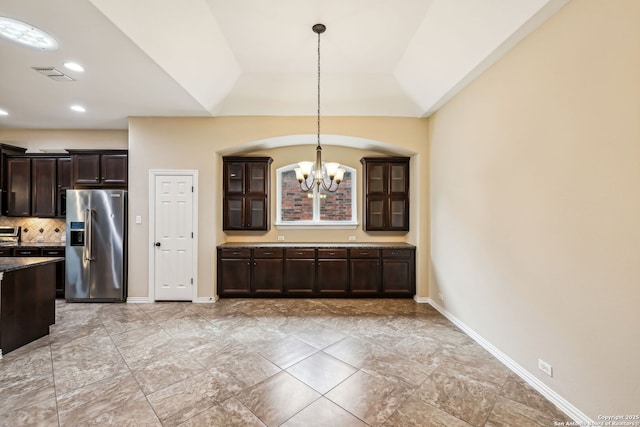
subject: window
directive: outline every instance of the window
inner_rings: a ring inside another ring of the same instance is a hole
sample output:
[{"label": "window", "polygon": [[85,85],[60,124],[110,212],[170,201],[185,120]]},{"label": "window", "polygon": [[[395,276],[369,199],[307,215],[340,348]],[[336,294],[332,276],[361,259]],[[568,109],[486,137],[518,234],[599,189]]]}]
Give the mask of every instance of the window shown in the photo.
[{"label": "window", "polygon": [[336,192],[328,192],[321,188],[314,188],[312,192],[306,192],[302,191],[296,177],[294,169],[298,164],[293,164],[277,169],[276,174],[277,198],[276,226],[283,228],[287,227],[298,228],[314,227],[353,228],[357,225],[356,178],[356,169],[341,165],[345,170],[344,178]]}]

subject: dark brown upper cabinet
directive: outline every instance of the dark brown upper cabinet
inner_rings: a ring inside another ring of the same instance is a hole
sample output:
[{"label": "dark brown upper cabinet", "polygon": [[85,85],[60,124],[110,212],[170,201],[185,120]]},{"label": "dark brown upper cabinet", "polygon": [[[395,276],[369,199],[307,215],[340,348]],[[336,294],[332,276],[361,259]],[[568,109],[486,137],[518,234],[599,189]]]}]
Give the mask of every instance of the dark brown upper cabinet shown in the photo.
[{"label": "dark brown upper cabinet", "polygon": [[58,216],[64,217],[66,214],[66,189],[73,189],[73,174],[72,161],[70,157],[66,158],[60,158],[56,159],[57,163],[57,206]]},{"label": "dark brown upper cabinet", "polygon": [[269,230],[270,226],[269,214],[270,210],[270,166],[273,160],[269,157],[223,157],[223,166],[224,195],[223,206],[223,230]]},{"label": "dark brown upper cabinet", "polygon": [[83,187],[114,187],[119,188],[126,187],[128,180],[128,155],[126,150],[67,150],[72,153],[73,182],[74,186]]},{"label": "dark brown upper cabinet", "polygon": [[70,161],[68,158],[44,157],[32,155],[28,157],[11,157],[6,159],[7,207],[6,216],[15,216],[54,217],[64,215],[60,205],[58,184],[59,172],[59,162],[63,160]]},{"label": "dark brown upper cabinet", "polygon": [[15,155],[21,155],[25,153],[27,149],[5,144],[0,144],[0,208],[1,215],[7,215],[7,171],[6,160],[8,156]]},{"label": "dark brown upper cabinet", "polygon": [[38,158],[31,160],[31,215],[37,217],[55,217],[57,214],[57,183],[56,158]]},{"label": "dark brown upper cabinet", "polygon": [[409,157],[365,157],[360,160],[363,165],[364,181],[364,231],[409,231]]},{"label": "dark brown upper cabinet", "polygon": [[8,158],[6,161],[6,169],[7,179],[6,183],[7,189],[7,209],[6,214],[9,216],[31,216],[31,160],[28,158]]}]

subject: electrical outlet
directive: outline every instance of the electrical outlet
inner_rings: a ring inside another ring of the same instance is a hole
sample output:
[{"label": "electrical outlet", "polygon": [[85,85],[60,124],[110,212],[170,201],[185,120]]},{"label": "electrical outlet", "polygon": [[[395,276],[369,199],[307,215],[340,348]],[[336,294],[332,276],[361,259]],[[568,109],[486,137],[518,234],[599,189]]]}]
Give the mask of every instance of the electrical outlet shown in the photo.
[{"label": "electrical outlet", "polygon": [[356,240],[356,236],[348,236],[348,240],[350,241],[354,241]]},{"label": "electrical outlet", "polygon": [[548,363],[542,360],[543,359],[538,359],[538,368],[543,372],[552,378],[553,374],[552,366]]},{"label": "electrical outlet", "polygon": [[36,242],[40,243],[44,242],[44,236],[37,236],[36,238]]},{"label": "electrical outlet", "polygon": [[285,236],[277,236],[277,240],[279,241],[283,241],[285,240]]}]

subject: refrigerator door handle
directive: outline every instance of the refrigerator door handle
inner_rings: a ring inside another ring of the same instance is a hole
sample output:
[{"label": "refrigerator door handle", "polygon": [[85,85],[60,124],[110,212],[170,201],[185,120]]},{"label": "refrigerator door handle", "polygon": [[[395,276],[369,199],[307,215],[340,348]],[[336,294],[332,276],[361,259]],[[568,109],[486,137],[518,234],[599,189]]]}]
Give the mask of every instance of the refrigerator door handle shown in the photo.
[{"label": "refrigerator door handle", "polygon": [[87,233],[87,237],[85,245],[85,257],[84,257],[86,261],[92,261],[96,260],[92,256],[92,243],[93,237],[92,214],[92,209],[85,209],[84,213],[85,217],[85,221]]}]

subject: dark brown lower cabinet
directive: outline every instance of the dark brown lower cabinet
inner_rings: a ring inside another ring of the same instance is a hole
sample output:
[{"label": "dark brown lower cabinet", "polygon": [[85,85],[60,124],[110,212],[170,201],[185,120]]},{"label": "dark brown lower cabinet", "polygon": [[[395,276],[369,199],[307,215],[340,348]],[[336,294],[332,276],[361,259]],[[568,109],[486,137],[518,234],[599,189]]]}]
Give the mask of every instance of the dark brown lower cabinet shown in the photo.
[{"label": "dark brown lower cabinet", "polygon": [[409,284],[415,281],[414,276],[415,252],[411,250],[397,249],[392,250],[382,250],[382,293],[405,294],[412,297],[414,291]]},{"label": "dark brown lower cabinet", "polygon": [[[60,262],[56,263],[56,298],[64,299],[65,295],[65,261]],[[65,248],[61,247],[62,248],[41,248],[41,256],[46,257],[65,257]]]},{"label": "dark brown lower cabinet", "polygon": [[346,259],[342,260],[338,259],[318,259],[318,292],[324,295],[334,294],[335,295],[343,296],[348,292],[349,286],[348,261]]},{"label": "dark brown lower cabinet", "polygon": [[223,297],[411,297],[415,294],[415,248],[350,248],[270,247],[250,246],[239,248],[222,246],[218,248],[218,296]]},{"label": "dark brown lower cabinet", "polygon": [[254,249],[253,277],[253,289],[256,294],[264,293],[271,294],[281,294],[283,286],[283,270],[282,249],[265,250],[263,249]]},{"label": "dark brown lower cabinet", "polygon": [[367,249],[350,249],[350,289],[352,293],[366,296],[373,295],[379,292],[380,288],[380,268],[379,249],[365,248]]},{"label": "dark brown lower cabinet", "polygon": [[315,286],[316,268],[315,249],[304,249],[286,249],[284,263],[284,292],[291,293],[310,294],[314,292]]},{"label": "dark brown lower cabinet", "polygon": [[223,249],[218,251],[218,291],[221,296],[225,295],[246,296],[251,295],[251,267],[252,263],[251,258],[251,251],[248,249]]},{"label": "dark brown lower cabinet", "polygon": [[349,286],[349,279],[347,253],[347,249],[318,249],[318,292],[324,295],[336,294],[337,295],[344,295],[348,292]]},{"label": "dark brown lower cabinet", "polygon": [[372,296],[379,292],[380,273],[379,272],[379,263],[377,260],[355,259],[351,259],[351,286],[350,290],[353,294],[357,294],[365,296]]}]

